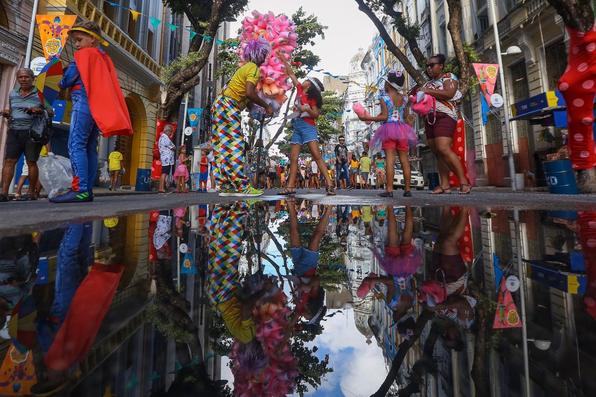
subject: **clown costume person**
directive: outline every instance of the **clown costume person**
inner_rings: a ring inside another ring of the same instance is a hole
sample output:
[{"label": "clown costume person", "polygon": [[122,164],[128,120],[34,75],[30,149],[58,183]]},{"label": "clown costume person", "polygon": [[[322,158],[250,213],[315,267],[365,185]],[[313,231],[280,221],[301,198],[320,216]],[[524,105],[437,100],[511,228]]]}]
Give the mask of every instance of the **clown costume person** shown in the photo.
[{"label": "clown costume person", "polygon": [[248,42],[244,49],[243,58],[248,61],[235,72],[227,86],[215,101],[212,107],[212,129],[211,144],[214,150],[216,183],[220,188],[220,196],[261,196],[264,192],[251,186],[244,170],[245,156],[245,146],[244,137],[241,125],[241,113],[250,101],[264,108],[267,115],[273,115],[273,108],[258,96],[256,86],[260,78],[260,66],[265,62],[271,51],[270,44],[263,38]]},{"label": "clown costume person", "polygon": [[93,201],[92,189],[98,166],[98,144],[99,130],[106,137],[117,135],[132,135],[133,131],[127,107],[120,87],[115,69],[110,58],[99,46],[108,44],[101,36],[101,31],[96,22],[88,21],[73,25],[68,34],[75,49],[74,59],[65,70],[63,77],[59,84],[62,96],[69,91],[73,103],[68,143],[68,149],[73,171],[72,189],[49,200],[55,203],[88,202]]}]

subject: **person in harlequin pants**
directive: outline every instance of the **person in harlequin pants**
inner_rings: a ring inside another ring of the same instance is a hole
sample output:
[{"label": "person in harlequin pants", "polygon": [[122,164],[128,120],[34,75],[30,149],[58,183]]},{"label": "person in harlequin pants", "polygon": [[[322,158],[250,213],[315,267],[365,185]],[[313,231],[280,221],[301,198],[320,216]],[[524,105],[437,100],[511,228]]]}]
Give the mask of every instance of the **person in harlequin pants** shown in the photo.
[{"label": "person in harlequin pants", "polygon": [[99,46],[108,44],[101,36],[101,30],[95,22],[90,21],[75,24],[68,33],[75,49],[73,62],[67,67],[59,84],[64,96],[64,91],[69,90],[73,104],[68,144],[69,155],[73,171],[72,189],[49,200],[56,203],[86,202],[93,201],[92,187],[96,177],[98,157],[97,144],[100,130],[105,137],[116,135],[132,135],[132,129],[129,115],[113,64],[109,57]]}]

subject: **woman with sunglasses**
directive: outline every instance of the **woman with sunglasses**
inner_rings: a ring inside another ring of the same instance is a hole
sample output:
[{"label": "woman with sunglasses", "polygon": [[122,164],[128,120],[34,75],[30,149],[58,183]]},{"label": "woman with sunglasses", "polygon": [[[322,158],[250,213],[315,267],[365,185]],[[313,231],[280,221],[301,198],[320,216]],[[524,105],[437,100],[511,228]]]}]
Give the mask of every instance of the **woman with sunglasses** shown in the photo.
[{"label": "woman with sunglasses", "polygon": [[431,79],[419,91],[432,96],[436,99],[436,109],[425,117],[425,132],[429,146],[437,158],[440,178],[440,185],[430,194],[447,194],[452,192],[449,183],[449,171],[453,172],[460,181],[459,194],[469,194],[472,189],[471,185],[465,174],[464,169],[458,157],[451,147],[458,119],[458,111],[456,103],[461,97],[461,93],[458,89],[457,77],[453,74],[444,72],[445,56],[441,53],[430,58],[426,66],[426,73]]}]

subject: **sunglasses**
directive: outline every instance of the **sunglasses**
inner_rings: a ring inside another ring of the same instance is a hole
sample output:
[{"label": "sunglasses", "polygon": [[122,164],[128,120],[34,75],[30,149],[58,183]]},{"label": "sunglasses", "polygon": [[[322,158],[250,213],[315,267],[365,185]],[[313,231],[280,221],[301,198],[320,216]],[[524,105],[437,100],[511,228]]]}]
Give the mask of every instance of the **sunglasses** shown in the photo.
[{"label": "sunglasses", "polygon": [[426,65],[427,69],[428,67],[432,67],[436,65],[439,65],[439,63],[427,63]]}]

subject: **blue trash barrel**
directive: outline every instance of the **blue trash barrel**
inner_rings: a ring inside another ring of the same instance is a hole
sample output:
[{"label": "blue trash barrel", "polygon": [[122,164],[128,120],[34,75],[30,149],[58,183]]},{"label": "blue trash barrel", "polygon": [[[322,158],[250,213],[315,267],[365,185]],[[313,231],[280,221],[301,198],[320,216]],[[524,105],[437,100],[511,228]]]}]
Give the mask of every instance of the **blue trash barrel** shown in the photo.
[{"label": "blue trash barrel", "polygon": [[136,184],[135,189],[137,191],[151,191],[151,169],[138,169],[137,172]]},{"label": "blue trash barrel", "polygon": [[548,210],[547,215],[553,218],[557,218],[571,220],[576,220],[577,218],[577,212],[575,211],[549,211]]},{"label": "blue trash barrel", "polygon": [[554,160],[552,161],[547,161],[543,162],[544,173],[547,184],[549,187],[549,192],[555,194],[579,194],[575,178],[575,173],[572,168],[571,160]]},{"label": "blue trash barrel", "polygon": [[428,184],[428,186],[429,190],[433,190],[440,185],[440,181],[439,174],[436,172],[431,172],[427,174]]}]

